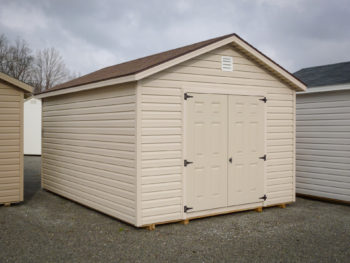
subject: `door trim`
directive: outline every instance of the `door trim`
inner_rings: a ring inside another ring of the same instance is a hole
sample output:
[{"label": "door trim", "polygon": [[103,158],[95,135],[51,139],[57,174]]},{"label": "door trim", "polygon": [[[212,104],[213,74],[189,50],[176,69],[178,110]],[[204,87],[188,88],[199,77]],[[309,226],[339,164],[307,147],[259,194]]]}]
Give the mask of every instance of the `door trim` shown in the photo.
[{"label": "door trim", "polygon": [[[182,118],[182,160],[186,160],[186,148],[185,148],[188,139],[186,133],[186,128],[185,126],[187,121],[186,112],[187,110],[185,101],[183,98],[183,94],[187,92],[191,93],[206,94],[234,95],[246,96],[250,96],[267,97],[267,92],[259,90],[232,90],[230,87],[226,88],[208,88],[197,86],[189,87],[191,86],[184,86],[181,88]],[[181,207],[182,219],[186,219],[191,217],[191,214],[187,215],[182,208],[186,205],[187,200],[186,191],[186,170],[182,165],[182,205]],[[264,142],[264,147],[266,152],[267,141],[266,143],[267,119],[266,102],[264,105],[264,136],[263,134]],[[263,187],[266,192],[266,169],[264,169],[264,183]],[[265,206],[265,200],[261,205]],[[215,86],[215,84],[212,85]],[[229,208],[232,209],[232,207]]]}]

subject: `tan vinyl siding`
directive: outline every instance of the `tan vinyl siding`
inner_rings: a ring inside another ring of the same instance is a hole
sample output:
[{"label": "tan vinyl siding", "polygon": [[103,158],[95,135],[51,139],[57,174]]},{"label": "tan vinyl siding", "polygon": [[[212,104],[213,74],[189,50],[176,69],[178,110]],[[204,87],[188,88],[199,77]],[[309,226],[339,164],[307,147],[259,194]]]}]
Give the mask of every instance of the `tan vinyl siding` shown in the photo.
[{"label": "tan vinyl siding", "polygon": [[43,99],[42,173],[42,182],[44,188],[69,198],[80,203],[130,223],[136,224],[136,93],[135,84],[124,84],[122,85],[102,88]]},{"label": "tan vinyl siding", "polygon": [[5,203],[11,203],[18,202],[23,200],[23,171],[22,166],[23,158],[22,154],[23,118],[23,92],[16,88],[6,84],[0,81],[0,204]]},{"label": "tan vinyl siding", "polygon": [[[264,205],[269,205],[294,201],[294,158],[295,92],[256,63],[231,47],[225,46],[170,68],[140,81],[142,114],[141,121],[141,201],[142,224],[181,219],[183,208],[183,144],[183,88],[189,87],[204,88],[211,88],[215,94],[215,88],[240,91],[249,91],[264,92],[268,99],[266,116],[267,120],[266,145],[268,159],[265,168],[266,183],[265,188],[268,199]],[[233,72],[221,72],[221,55],[233,56]]]},{"label": "tan vinyl siding", "polygon": [[328,92],[309,94],[302,94],[298,95],[297,104],[297,138],[296,187],[297,193],[346,201],[350,201],[350,95],[350,91],[340,91],[338,92]]}]

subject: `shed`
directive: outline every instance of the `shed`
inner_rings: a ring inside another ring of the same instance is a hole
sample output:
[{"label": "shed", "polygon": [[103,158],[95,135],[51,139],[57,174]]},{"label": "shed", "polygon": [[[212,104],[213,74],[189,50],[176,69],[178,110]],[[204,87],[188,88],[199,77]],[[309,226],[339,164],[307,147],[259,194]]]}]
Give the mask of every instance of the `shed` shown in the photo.
[{"label": "shed", "polygon": [[32,92],[33,88],[3,73],[0,73],[0,204],[10,205],[11,203],[15,203],[23,201],[23,106],[24,96]]},{"label": "shed", "polygon": [[139,227],[148,226],[152,229],[156,224],[183,220],[186,224],[189,219],[242,210],[255,209],[261,210],[263,206],[282,205],[295,201],[295,150],[295,92],[305,90],[304,84],[235,34],[230,34],[102,69],[58,86],[39,95],[43,104],[42,187],[46,189]]},{"label": "shed", "polygon": [[330,199],[350,203],[350,62],[344,62],[335,64],[306,68],[300,70],[294,74],[301,79],[307,84],[308,88],[307,92],[298,93],[297,98],[297,142],[296,147],[297,151],[296,160],[296,188],[297,194],[309,197],[315,197],[323,199]]},{"label": "shed", "polygon": [[25,100],[24,105],[24,155],[41,155],[41,115],[42,113],[41,100],[33,97],[30,97]]}]

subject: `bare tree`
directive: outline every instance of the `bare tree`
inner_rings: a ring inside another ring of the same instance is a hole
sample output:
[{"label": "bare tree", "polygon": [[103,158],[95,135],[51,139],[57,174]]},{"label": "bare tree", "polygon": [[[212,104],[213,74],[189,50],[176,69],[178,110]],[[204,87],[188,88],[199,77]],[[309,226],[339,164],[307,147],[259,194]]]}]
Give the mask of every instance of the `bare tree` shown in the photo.
[{"label": "bare tree", "polygon": [[0,37],[0,72],[1,72],[5,73],[6,70],[5,69],[7,62],[8,45],[8,41],[6,37],[2,34]]},{"label": "bare tree", "polygon": [[28,46],[27,42],[21,39],[17,39],[14,45],[9,45],[7,38],[3,34],[0,37],[0,71],[13,77],[24,82],[29,82],[30,80],[31,69],[33,58],[31,54],[31,50]]},{"label": "bare tree", "polygon": [[56,85],[69,79],[69,72],[64,63],[63,59],[59,53],[55,48],[48,48],[41,51],[38,51],[34,60],[33,66],[32,77],[32,82],[37,92],[43,91],[51,88]]},{"label": "bare tree", "polygon": [[32,54],[32,51],[28,46],[27,42],[21,39],[17,39],[13,45],[11,45],[5,35],[0,35],[0,71],[22,81],[34,86],[37,92],[43,91],[65,81],[75,78],[78,74],[74,73],[70,73],[66,67],[62,57],[55,48],[47,48],[37,52],[35,58]]}]

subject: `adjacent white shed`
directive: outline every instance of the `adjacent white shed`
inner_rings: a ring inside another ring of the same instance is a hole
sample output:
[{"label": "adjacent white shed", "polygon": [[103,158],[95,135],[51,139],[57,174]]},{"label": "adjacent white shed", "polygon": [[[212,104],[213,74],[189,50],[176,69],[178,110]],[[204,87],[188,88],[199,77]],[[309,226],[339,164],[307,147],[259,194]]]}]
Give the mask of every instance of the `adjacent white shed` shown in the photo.
[{"label": "adjacent white shed", "polygon": [[297,194],[305,196],[336,200],[350,203],[350,62],[335,64],[302,69],[294,74],[305,82],[309,87],[307,92],[298,93],[297,98],[297,149],[296,188]]},{"label": "adjacent white shed", "polygon": [[295,92],[305,90],[305,85],[285,70],[236,35],[231,34],[102,69],[66,83],[39,95],[43,102],[42,187],[46,189],[139,227],[146,226],[153,228],[155,224],[177,221],[223,213],[251,209],[261,210],[262,206],[283,205],[295,201]]},{"label": "adjacent white shed", "polygon": [[24,153],[26,155],[41,155],[41,116],[42,112],[41,100],[33,97],[30,97],[24,101]]}]

